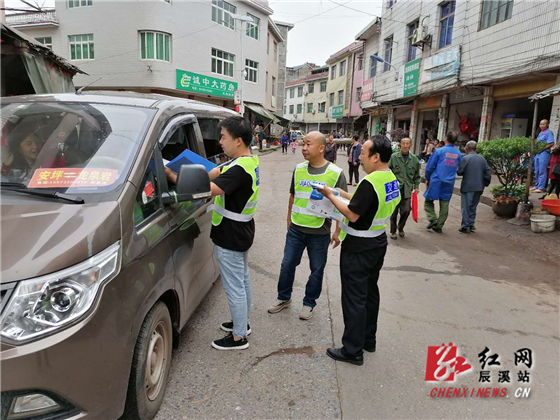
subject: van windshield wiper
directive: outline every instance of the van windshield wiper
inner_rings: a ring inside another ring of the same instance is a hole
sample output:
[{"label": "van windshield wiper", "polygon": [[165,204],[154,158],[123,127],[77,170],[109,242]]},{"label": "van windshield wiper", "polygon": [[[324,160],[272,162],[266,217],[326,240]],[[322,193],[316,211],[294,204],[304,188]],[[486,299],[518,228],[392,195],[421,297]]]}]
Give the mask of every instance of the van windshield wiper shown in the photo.
[{"label": "van windshield wiper", "polygon": [[75,197],[61,193],[57,192],[43,191],[38,191],[34,189],[28,189],[25,184],[21,183],[7,182],[2,182],[0,185],[4,188],[8,189],[9,191],[13,191],[31,195],[50,198],[54,198],[74,203],[75,204],[84,204],[85,202],[83,198],[79,197]]}]

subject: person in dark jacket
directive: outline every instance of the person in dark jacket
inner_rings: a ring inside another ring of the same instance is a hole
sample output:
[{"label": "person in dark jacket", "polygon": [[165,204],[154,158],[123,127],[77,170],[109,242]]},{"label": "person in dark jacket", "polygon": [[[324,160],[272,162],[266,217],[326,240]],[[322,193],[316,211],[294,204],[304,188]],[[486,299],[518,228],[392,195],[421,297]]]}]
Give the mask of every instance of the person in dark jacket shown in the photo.
[{"label": "person in dark jacket", "polygon": [[462,227],[458,230],[462,233],[469,234],[475,231],[475,227],[476,209],[478,205],[480,197],[485,187],[489,186],[491,181],[491,173],[486,159],[476,153],[477,143],[474,141],[470,141],[466,144],[465,151],[467,155],[461,159],[456,175],[462,176],[461,189]]},{"label": "person in dark jacket", "polygon": [[348,185],[352,185],[352,180],[354,176],[356,186],[359,182],[359,171],[360,163],[359,159],[361,152],[362,147],[357,134],[352,137],[352,144],[348,151],[349,176],[349,180]]},{"label": "person in dark jacket", "polygon": [[324,154],[324,158],[328,161],[332,163],[336,163],[336,150],[334,142],[333,135],[331,134],[328,139]]}]

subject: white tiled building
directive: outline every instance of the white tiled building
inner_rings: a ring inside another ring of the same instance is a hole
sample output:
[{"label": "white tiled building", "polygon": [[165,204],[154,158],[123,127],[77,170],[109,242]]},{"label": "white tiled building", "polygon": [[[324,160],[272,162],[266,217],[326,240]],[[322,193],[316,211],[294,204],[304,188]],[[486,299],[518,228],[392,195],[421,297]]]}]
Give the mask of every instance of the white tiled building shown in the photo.
[{"label": "white tiled building", "polygon": [[[462,142],[471,138],[482,140],[506,136],[512,118],[520,124],[517,131],[527,135],[531,134],[533,104],[526,98],[560,82],[560,2],[517,0],[491,1],[424,1],[384,0],[381,20],[375,20],[358,34],[356,39],[365,41],[365,61],[364,81],[374,79],[371,99],[361,105],[371,111],[370,134],[386,129],[402,128],[411,132],[418,152],[425,137],[441,139],[449,129],[459,131]],[[550,118],[552,131],[558,133],[560,122],[560,98],[541,100],[538,119]],[[375,54],[392,65],[372,59],[371,54]]]},{"label": "white tiled building", "polygon": [[[199,2],[164,0],[138,1],[68,0],[55,2],[55,12],[50,12],[47,20],[44,16],[34,17],[29,13],[27,17],[7,16],[8,23],[32,37],[50,42],[54,51],[89,74],[77,76],[74,80],[77,87],[94,82],[92,89],[122,89],[169,94],[194,98],[233,108],[233,91],[242,87],[244,101],[263,105],[267,104],[270,109],[276,109],[271,93],[267,102],[265,98],[268,72],[271,86],[273,74],[278,75],[278,68],[268,70],[269,65],[279,60],[270,59],[269,54],[279,54],[272,48],[267,48],[267,41],[272,42],[268,35],[270,27],[280,43],[281,35],[269,17],[273,12],[266,0],[227,1],[217,0]],[[232,13],[249,17],[253,22],[244,22],[231,18]],[[247,73],[242,82],[244,69]]]}]

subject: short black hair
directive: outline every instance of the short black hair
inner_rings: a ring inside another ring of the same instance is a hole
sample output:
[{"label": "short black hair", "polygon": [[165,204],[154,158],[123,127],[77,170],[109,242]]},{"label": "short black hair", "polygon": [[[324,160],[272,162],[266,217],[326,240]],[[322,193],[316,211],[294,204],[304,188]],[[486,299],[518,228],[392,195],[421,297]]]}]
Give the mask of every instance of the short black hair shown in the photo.
[{"label": "short black hair", "polygon": [[359,135],[353,135],[353,139],[357,141],[359,140]]},{"label": "short black hair", "polygon": [[219,124],[219,129],[224,128],[234,138],[241,138],[246,146],[249,147],[251,143],[252,139],[252,130],[250,124],[240,116],[232,116],[222,120]]},{"label": "short black hair", "polygon": [[382,135],[374,135],[370,140],[373,144],[369,151],[369,155],[370,157],[377,153],[379,153],[381,161],[385,163],[388,163],[391,157],[392,153],[392,147],[391,143],[387,137]]},{"label": "short black hair", "polygon": [[446,137],[447,141],[451,144],[455,144],[456,143],[458,139],[458,135],[457,132],[451,131],[449,132],[448,132]]}]

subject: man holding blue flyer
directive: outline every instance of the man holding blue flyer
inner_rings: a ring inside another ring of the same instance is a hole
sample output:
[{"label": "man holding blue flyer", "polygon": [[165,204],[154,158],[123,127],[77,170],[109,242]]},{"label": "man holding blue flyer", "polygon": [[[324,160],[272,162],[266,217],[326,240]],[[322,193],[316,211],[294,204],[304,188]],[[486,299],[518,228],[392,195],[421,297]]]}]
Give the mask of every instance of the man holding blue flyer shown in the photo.
[{"label": "man holding blue flyer", "polygon": [[363,365],[363,351],[376,352],[376,334],[380,300],[378,282],[387,248],[387,236],[385,231],[391,216],[401,199],[398,181],[388,166],[392,153],[391,142],[384,136],[377,135],[363,144],[360,161],[367,175],[358,185],[353,195],[340,191],[340,196],[351,200],[347,205],[327,185],[319,190],[346,218],[341,225],[342,231],[340,237],[342,244],[340,258],[340,270],[342,289],[342,308],[345,328],[342,340],[342,348],[328,348],[326,354],[337,361],[347,362],[356,365]]},{"label": "man holding blue flyer", "polygon": [[[233,116],[225,119],[219,124],[221,131],[220,144],[225,154],[232,159],[221,168],[214,168],[209,172],[212,196],[216,197],[215,202],[209,209],[213,212],[211,236],[215,246],[215,255],[220,268],[223,288],[228,300],[232,321],[221,324],[221,329],[229,333],[223,338],[212,342],[212,347],[219,350],[239,350],[249,348],[247,337],[251,332],[249,324],[249,315],[251,303],[251,283],[248,265],[248,251],[253,243],[255,232],[255,224],[253,218],[256,211],[259,192],[259,158],[251,154],[252,131],[250,125],[241,117]],[[167,176],[172,182],[176,182],[176,176],[166,169]]]}]

